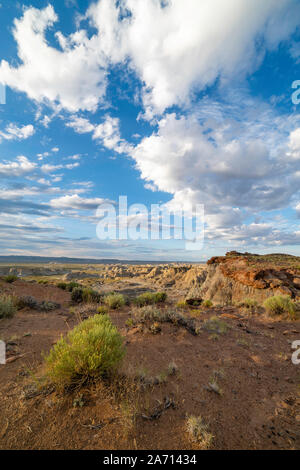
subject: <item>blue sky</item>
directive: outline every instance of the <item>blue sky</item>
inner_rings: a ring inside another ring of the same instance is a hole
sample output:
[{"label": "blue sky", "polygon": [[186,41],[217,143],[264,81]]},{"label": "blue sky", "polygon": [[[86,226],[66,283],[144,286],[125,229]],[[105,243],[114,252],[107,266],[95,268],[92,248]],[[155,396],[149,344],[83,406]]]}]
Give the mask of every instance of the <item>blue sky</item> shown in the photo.
[{"label": "blue sky", "polygon": [[[0,17],[0,81],[6,88],[6,104],[0,105],[0,254],[8,254],[131,259],[200,261],[229,250],[250,251],[261,253],[286,252],[300,255],[299,202],[300,173],[300,105],[292,103],[292,83],[300,78],[300,3],[296,0],[271,0],[246,2],[242,0],[171,0],[165,3],[158,0],[101,0],[92,2],[75,0],[16,2],[1,0]],[[96,235],[97,207],[105,201],[116,203],[120,195],[127,195],[129,204],[160,204],[174,210],[190,205],[205,205],[205,235],[202,250],[188,251],[183,240],[99,240]]]}]

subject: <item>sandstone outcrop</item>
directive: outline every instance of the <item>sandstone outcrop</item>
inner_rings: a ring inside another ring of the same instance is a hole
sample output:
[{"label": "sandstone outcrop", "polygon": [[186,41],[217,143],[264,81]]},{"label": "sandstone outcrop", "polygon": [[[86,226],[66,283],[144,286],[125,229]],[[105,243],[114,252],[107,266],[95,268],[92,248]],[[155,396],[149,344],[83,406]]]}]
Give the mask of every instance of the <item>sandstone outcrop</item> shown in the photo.
[{"label": "sandstone outcrop", "polygon": [[203,283],[199,283],[196,296],[211,300],[215,303],[226,304],[241,301],[246,298],[252,298],[262,303],[268,297],[281,294],[288,295],[293,299],[300,300],[300,258],[287,255],[252,255],[248,253],[229,252],[224,256],[211,258],[207,263],[206,277]]}]

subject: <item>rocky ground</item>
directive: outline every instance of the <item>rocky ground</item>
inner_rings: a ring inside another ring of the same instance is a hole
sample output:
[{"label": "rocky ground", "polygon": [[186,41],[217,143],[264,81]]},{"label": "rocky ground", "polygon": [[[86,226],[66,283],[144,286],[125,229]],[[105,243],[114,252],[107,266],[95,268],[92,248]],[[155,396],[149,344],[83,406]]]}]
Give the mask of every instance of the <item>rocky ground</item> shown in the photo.
[{"label": "rocky ground", "polygon": [[[27,308],[19,310],[14,317],[0,320],[0,336],[7,344],[7,365],[0,365],[0,449],[189,449],[198,447],[186,432],[186,418],[191,415],[202,416],[213,437],[211,449],[300,449],[300,367],[291,362],[293,340],[300,340],[300,321],[283,318],[269,318],[261,307],[251,314],[235,303],[248,296],[261,301],[277,292],[288,293],[296,301],[298,297],[299,258],[265,258],[231,253],[225,257],[212,259],[208,265],[78,266],[11,267],[3,273],[15,272],[22,277],[10,284],[0,279],[0,292],[17,296],[32,295],[40,302],[50,301],[60,305],[48,312]],[[112,291],[122,292],[131,299],[143,292],[163,290],[168,294],[167,302],[159,307],[163,311],[176,311],[196,327],[197,334],[182,324],[161,322],[154,331],[151,324],[132,324],[127,320],[134,318],[136,307],[127,305],[118,310],[110,310],[109,314],[124,338],[126,346],[126,356],[120,372],[114,383],[98,382],[62,395],[50,387],[41,389],[36,383],[43,370],[43,356],[59,338],[84,318],[96,313],[96,305],[73,307],[69,293],[55,286],[62,279],[77,280],[103,293]],[[177,304],[183,297],[197,301],[189,305]],[[211,299],[214,305],[203,304],[204,299]]]}]

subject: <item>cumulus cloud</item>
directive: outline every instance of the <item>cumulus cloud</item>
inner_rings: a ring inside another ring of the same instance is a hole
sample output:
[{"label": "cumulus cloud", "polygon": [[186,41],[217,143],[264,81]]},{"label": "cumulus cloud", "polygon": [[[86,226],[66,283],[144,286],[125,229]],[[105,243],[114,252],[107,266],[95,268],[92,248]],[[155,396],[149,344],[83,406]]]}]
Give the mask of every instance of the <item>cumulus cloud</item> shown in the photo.
[{"label": "cumulus cloud", "polygon": [[30,173],[37,168],[35,163],[30,161],[27,157],[23,156],[18,156],[15,161],[11,161],[2,163],[0,163],[0,178],[1,176],[10,177],[18,177],[26,175]]},{"label": "cumulus cloud", "polygon": [[143,86],[143,101],[149,117],[154,113],[160,113],[174,104],[185,105],[193,91],[203,89],[217,80],[225,81],[237,74],[245,75],[255,69],[260,62],[266,49],[272,50],[282,41],[288,38],[299,23],[300,5],[296,0],[253,0],[249,3],[242,0],[186,0],[172,0],[165,2],[158,0],[123,0],[119,2],[112,0],[100,0],[89,7],[83,19],[88,19],[97,32],[90,34],[90,30],[77,28],[76,32],[66,36],[59,31],[55,33],[56,47],[48,44],[45,31],[52,28],[59,19],[51,5],[41,10],[31,7],[25,10],[23,17],[15,20],[13,34],[18,47],[18,53],[21,64],[15,68],[3,59],[0,66],[0,82],[25,93],[34,101],[55,103],[70,111],[86,110],[94,111],[105,98],[108,72],[113,65],[120,64],[135,71]]},{"label": "cumulus cloud", "polygon": [[[240,135],[240,141],[236,138],[228,138],[224,132],[218,127],[216,133],[207,131],[206,126],[200,124],[196,117],[190,116],[177,118],[175,114],[169,114],[159,122],[158,131],[150,136],[145,138],[135,148],[131,154],[134,159],[143,179],[154,184],[159,190],[173,194],[179,199],[183,200],[187,198],[194,202],[205,203],[211,206],[222,203],[223,205],[251,207],[259,205],[265,208],[269,200],[269,205],[276,205],[276,199],[281,197],[277,192],[279,188],[281,192],[284,184],[276,180],[276,173],[280,172],[275,162],[271,160],[268,147],[261,139],[246,141]],[[270,173],[274,179],[266,185]]]},{"label": "cumulus cloud", "polygon": [[8,125],[7,125],[4,131],[0,131],[0,143],[2,139],[7,140],[23,140],[28,138],[34,134],[35,133],[35,129],[32,125],[28,125],[20,127],[12,123]]},{"label": "cumulus cloud", "polygon": [[[255,0],[248,2],[241,0],[186,0],[172,0],[165,2],[158,0],[122,0],[116,7],[116,2],[109,0],[101,0],[91,6],[87,14],[93,25],[99,29],[99,45],[114,63],[123,62],[127,59],[144,84],[143,97],[144,103],[149,113],[154,112],[161,113],[167,108],[175,104],[185,104],[193,90],[202,89],[211,84],[219,77],[224,80],[250,72],[259,64],[265,50],[275,48],[282,40],[286,40],[299,23],[300,5],[294,0],[269,0],[265,1]],[[262,47],[257,51],[258,42]]]},{"label": "cumulus cloud", "polygon": [[51,28],[58,19],[53,7],[50,5],[41,10],[31,7],[26,10],[23,17],[15,20],[13,34],[18,46],[18,53],[21,65],[14,67],[4,60],[1,61],[0,70],[0,82],[25,93],[32,99],[38,102],[45,102],[56,103],[66,109],[73,111],[83,109],[92,111],[96,109],[98,104],[103,98],[105,93],[106,75],[103,59],[95,47],[93,41],[88,39],[86,31],[79,30],[65,38],[61,32],[55,33],[59,48],[50,46],[45,36],[47,29]]},{"label": "cumulus cloud", "polygon": [[[244,114],[245,124],[221,116],[218,122],[211,119],[205,121],[196,114],[192,114],[179,117],[172,112],[159,121],[157,131],[141,140],[131,153],[142,178],[150,189],[170,193],[173,197],[167,205],[172,211],[197,204],[204,204],[208,233],[218,234],[219,239],[227,240],[227,231],[233,236],[233,227],[236,234],[236,240],[245,236],[247,240],[255,238],[253,227],[247,231],[244,225],[246,219],[257,214],[261,211],[270,211],[287,207],[299,192],[300,174],[296,157],[292,159],[290,154],[291,150],[298,151],[298,131],[290,131],[293,124],[283,117],[267,114],[252,122]],[[276,131],[267,122],[276,122]],[[222,112],[227,113],[225,104]]]},{"label": "cumulus cloud", "polygon": [[287,154],[291,159],[300,161],[300,128],[298,128],[291,132],[291,133],[289,137],[289,141],[288,144],[289,150]]},{"label": "cumulus cloud", "polygon": [[73,128],[77,133],[81,134],[88,133],[92,133],[92,139],[100,142],[105,147],[118,153],[129,153],[132,149],[131,145],[121,138],[119,126],[120,126],[120,122],[118,118],[114,118],[108,115],[107,115],[102,123],[96,125],[91,123],[88,119],[77,116],[73,116],[70,121],[66,123],[67,127]]}]

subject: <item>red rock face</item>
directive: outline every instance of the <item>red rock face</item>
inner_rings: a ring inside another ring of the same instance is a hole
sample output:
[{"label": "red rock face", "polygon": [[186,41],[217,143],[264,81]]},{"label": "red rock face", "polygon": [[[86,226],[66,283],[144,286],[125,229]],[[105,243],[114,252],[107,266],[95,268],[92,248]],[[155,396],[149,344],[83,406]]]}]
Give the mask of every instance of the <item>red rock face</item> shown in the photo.
[{"label": "red rock face", "polygon": [[257,289],[270,289],[275,290],[282,294],[289,295],[293,298],[300,298],[300,258],[294,257],[287,255],[265,255],[267,256],[252,255],[248,253],[228,252],[226,256],[214,257],[207,262],[208,265],[219,265],[221,271],[224,276],[242,284]]}]

